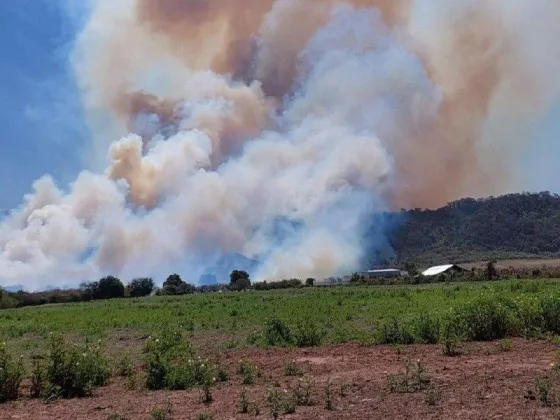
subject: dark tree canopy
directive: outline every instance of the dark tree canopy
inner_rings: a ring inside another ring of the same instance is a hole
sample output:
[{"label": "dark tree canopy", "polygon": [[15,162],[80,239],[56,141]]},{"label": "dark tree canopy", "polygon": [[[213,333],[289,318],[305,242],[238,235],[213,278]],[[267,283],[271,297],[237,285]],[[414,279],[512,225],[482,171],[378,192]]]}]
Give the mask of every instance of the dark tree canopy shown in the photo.
[{"label": "dark tree canopy", "polygon": [[246,271],[240,270],[233,270],[230,275],[230,288],[233,290],[243,290],[247,289],[251,287],[251,283],[249,275]]},{"label": "dark tree canopy", "polygon": [[103,278],[99,282],[99,289],[100,299],[106,299],[124,297],[125,295],[125,288],[122,282],[117,278],[113,276],[108,276]]},{"label": "dark tree canopy", "polygon": [[183,281],[178,274],[171,274],[163,284],[163,293],[169,295],[175,295],[192,294],[196,292],[196,287]]},{"label": "dark tree canopy", "polygon": [[132,297],[140,297],[147,296],[151,294],[155,287],[155,284],[152,278],[140,278],[132,280],[128,287],[129,291],[129,295]]},{"label": "dark tree canopy", "polygon": [[513,194],[481,199],[466,198],[451,203],[444,207],[436,210],[426,210],[418,209],[386,215],[385,224],[393,227],[387,235],[400,263],[413,262],[419,265],[425,265],[452,262],[457,263],[473,261],[488,261],[500,259],[546,257],[560,256],[560,196],[546,192]]}]

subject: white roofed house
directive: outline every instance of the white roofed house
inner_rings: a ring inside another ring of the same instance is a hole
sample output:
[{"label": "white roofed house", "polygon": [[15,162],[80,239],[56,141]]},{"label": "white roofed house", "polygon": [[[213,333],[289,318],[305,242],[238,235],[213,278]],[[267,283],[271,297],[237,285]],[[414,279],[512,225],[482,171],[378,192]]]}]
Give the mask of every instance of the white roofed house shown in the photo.
[{"label": "white roofed house", "polygon": [[451,274],[460,273],[466,271],[465,269],[455,264],[448,264],[446,265],[434,266],[429,268],[421,273],[423,276],[428,277],[442,275],[447,275]]}]

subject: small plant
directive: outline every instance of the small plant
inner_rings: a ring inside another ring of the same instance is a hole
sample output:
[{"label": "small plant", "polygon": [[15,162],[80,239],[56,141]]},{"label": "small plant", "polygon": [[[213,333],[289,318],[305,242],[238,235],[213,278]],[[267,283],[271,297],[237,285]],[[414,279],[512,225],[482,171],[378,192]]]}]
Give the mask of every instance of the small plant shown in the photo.
[{"label": "small plant", "polygon": [[277,389],[271,389],[268,391],[267,398],[267,403],[270,411],[270,415],[271,415],[273,419],[277,419],[280,413],[281,403],[280,395],[279,394]]},{"label": "small plant", "polygon": [[553,390],[551,382],[546,376],[541,378],[537,378],[535,382],[535,388],[541,407],[548,407],[552,405],[552,396]]},{"label": "small plant", "polygon": [[499,341],[499,350],[502,352],[509,352],[511,349],[511,342],[509,339],[505,338]]},{"label": "small plant", "polygon": [[137,389],[138,385],[137,373],[133,372],[126,376],[126,380],[125,385],[126,389],[131,390]]},{"label": "small plant", "polygon": [[151,410],[150,415],[151,419],[154,420],[172,420],[173,418],[172,410],[172,406],[170,401],[169,400],[164,408],[155,408]]},{"label": "small plant", "polygon": [[242,376],[242,381],[243,385],[253,385],[255,382],[255,378],[259,375],[257,366],[247,361],[242,361],[237,371],[238,375]]},{"label": "small plant", "polygon": [[431,388],[427,389],[424,396],[424,400],[427,405],[431,406],[435,406],[440,401],[441,397],[441,395],[439,391],[434,388]]},{"label": "small plant", "polygon": [[285,346],[291,344],[293,340],[290,328],[281,320],[277,318],[273,317],[266,322],[264,332],[264,336],[265,344],[269,346]]},{"label": "small plant", "polygon": [[195,420],[213,420],[215,417],[216,416],[212,413],[200,413],[195,416]]},{"label": "small plant", "polygon": [[251,404],[248,398],[247,393],[247,388],[243,387],[239,395],[239,412],[244,414],[249,413],[250,408]]},{"label": "small plant", "polygon": [[88,342],[82,347],[65,343],[61,335],[51,334],[50,338],[48,355],[45,369],[46,389],[45,395],[48,399],[84,397],[90,394],[93,388],[103,386],[107,383],[110,371],[108,361],[101,351],[100,342],[95,346]]},{"label": "small plant", "polygon": [[330,378],[326,381],[324,388],[325,402],[325,409],[331,411],[334,409],[333,400],[332,386]]},{"label": "small plant", "polygon": [[284,367],[284,371],[286,376],[297,376],[301,373],[297,365],[294,360],[290,360],[285,363]]},{"label": "small plant", "polygon": [[5,343],[0,343],[0,403],[15,400],[19,397],[19,387],[24,375],[24,370],[21,358],[15,361],[14,362],[13,358],[7,351]]},{"label": "small plant", "polygon": [[446,356],[451,357],[455,357],[460,355],[460,350],[459,350],[457,342],[453,339],[445,339],[443,345],[443,354]]},{"label": "small plant", "polygon": [[35,358],[33,361],[31,376],[30,397],[33,398],[39,398],[43,396],[45,392],[46,386],[46,373],[44,364],[41,359]]},{"label": "small plant", "polygon": [[429,386],[430,381],[425,372],[425,367],[418,359],[413,366],[408,359],[405,364],[404,371],[394,375],[389,375],[388,379],[390,392],[405,393],[417,392],[425,389]]},{"label": "small plant", "polygon": [[294,341],[297,347],[315,347],[320,345],[326,333],[313,322],[309,320],[306,320],[299,323],[296,328],[294,335]]},{"label": "small plant", "polygon": [[229,379],[229,375],[227,371],[221,368],[219,368],[216,373],[216,381],[219,382],[227,382]]},{"label": "small plant", "polygon": [[116,413],[112,414],[110,414],[107,419],[108,420],[126,420],[126,417],[120,414]]},{"label": "small plant", "polygon": [[133,373],[134,366],[128,352],[127,352],[119,358],[118,363],[117,361],[116,372],[117,376],[123,377],[127,377]]},{"label": "small plant", "polygon": [[296,402],[298,406],[311,406],[311,394],[313,386],[312,378],[308,377],[304,377],[299,379],[293,391]]}]

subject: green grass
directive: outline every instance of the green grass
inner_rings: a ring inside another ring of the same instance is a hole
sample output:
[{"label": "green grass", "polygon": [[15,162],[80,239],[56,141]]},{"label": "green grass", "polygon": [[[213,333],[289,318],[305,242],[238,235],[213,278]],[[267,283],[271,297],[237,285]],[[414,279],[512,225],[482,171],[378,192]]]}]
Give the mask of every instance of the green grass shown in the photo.
[{"label": "green grass", "polygon": [[311,288],[271,291],[194,295],[174,297],[155,297],[115,300],[21,308],[0,311],[0,338],[21,344],[22,351],[29,352],[41,347],[50,332],[58,332],[71,336],[113,339],[115,334],[125,331],[136,338],[156,333],[166,324],[196,334],[218,333],[226,337],[237,336],[253,337],[253,342],[259,342],[258,337],[269,319],[276,317],[294,328],[308,321],[322,327],[326,335],[320,343],[325,344],[352,341],[368,343],[376,341],[376,331],[380,325],[391,324],[396,320],[399,324],[413,323],[421,314],[439,317],[459,306],[464,306],[478,299],[491,299],[498,297],[531,303],[531,299],[556,295],[560,281],[547,279],[526,281],[512,280],[490,283],[463,283],[381,287],[355,286],[324,288]]}]

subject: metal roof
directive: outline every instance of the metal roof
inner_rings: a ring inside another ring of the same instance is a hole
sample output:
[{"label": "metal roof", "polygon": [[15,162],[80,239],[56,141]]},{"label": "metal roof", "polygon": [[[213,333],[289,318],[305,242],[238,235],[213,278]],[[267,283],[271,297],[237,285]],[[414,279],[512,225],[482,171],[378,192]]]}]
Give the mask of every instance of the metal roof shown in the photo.
[{"label": "metal roof", "polygon": [[375,269],[371,270],[363,271],[366,273],[375,273],[392,272],[400,272],[400,270],[398,269]]},{"label": "metal roof", "polygon": [[447,264],[449,265],[444,265],[431,267],[426,270],[422,273],[422,275],[427,276],[432,276],[440,274],[448,270],[453,267],[454,267],[454,264]]}]

